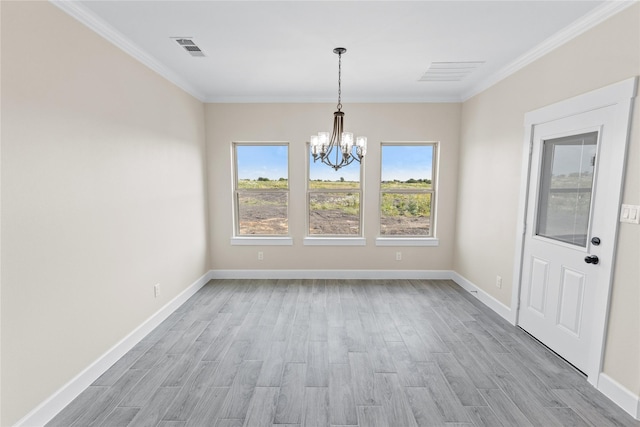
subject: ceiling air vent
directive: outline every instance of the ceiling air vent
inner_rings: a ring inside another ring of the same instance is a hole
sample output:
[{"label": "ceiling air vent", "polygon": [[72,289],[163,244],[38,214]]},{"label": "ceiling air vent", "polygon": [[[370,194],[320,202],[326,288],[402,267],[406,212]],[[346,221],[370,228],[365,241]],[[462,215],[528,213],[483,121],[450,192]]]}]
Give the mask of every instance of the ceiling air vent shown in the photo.
[{"label": "ceiling air vent", "polygon": [[184,50],[192,56],[197,57],[203,57],[205,56],[203,52],[196,44],[191,38],[173,38]]},{"label": "ceiling air vent", "polygon": [[485,63],[482,61],[471,61],[469,62],[435,62],[431,63],[428,69],[419,80],[420,81],[436,82],[441,81],[461,81]]}]

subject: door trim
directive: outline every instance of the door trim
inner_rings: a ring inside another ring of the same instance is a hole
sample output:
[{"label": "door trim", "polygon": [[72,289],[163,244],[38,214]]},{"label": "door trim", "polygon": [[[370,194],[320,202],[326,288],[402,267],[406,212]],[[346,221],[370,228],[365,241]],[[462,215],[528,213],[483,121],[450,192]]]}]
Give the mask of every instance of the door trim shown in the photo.
[{"label": "door trim", "polygon": [[[518,325],[519,307],[526,226],[527,205],[531,163],[531,155],[534,126],[564,118],[611,106],[615,108],[615,119],[613,125],[607,131],[612,133],[612,138],[621,138],[625,140],[622,156],[625,157],[628,144],[633,99],[637,89],[637,76],[587,93],[552,104],[526,113],[524,119],[525,134],[523,144],[522,169],[518,210],[518,222],[516,236],[516,256],[514,262],[514,270],[511,306],[513,324]],[[603,363],[613,272],[619,222],[615,221],[615,241],[607,250],[612,260],[606,286],[598,289],[592,335],[590,339],[590,359],[586,372],[589,383],[597,387]],[[622,195],[624,172],[624,166],[618,170],[609,171],[613,180],[621,183],[619,192],[608,192],[608,198],[605,202],[619,211]]]}]

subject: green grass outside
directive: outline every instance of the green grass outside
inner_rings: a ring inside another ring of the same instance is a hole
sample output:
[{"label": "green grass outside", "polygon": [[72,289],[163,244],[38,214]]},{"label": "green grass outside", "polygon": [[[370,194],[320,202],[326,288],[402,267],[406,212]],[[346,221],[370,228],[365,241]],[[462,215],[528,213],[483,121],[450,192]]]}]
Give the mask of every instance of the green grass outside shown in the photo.
[{"label": "green grass outside", "polygon": [[395,193],[382,193],[381,214],[386,217],[395,217],[399,216],[410,217],[427,217],[431,215],[431,194],[417,194]]},{"label": "green grass outside", "polygon": [[432,185],[431,181],[427,180],[409,180],[407,181],[383,181],[381,184],[381,189],[386,191],[387,190],[401,189],[414,190],[423,190],[432,189]]},{"label": "green grass outside", "polygon": [[311,195],[310,200],[310,207],[311,211],[322,210],[337,210],[348,215],[359,215],[360,205],[359,198],[359,194],[347,193],[316,193]]},{"label": "green grass outside", "polygon": [[238,189],[244,190],[247,189],[270,190],[277,189],[288,189],[288,180],[283,178],[278,179],[280,180],[254,180],[242,179],[238,180]]},{"label": "green grass outside", "polygon": [[[381,211],[382,215],[391,217],[402,216],[408,217],[431,216],[431,194],[416,194],[392,193],[387,191],[400,190],[423,190],[432,188],[431,182],[424,180],[409,180],[409,182],[393,181],[386,181],[381,183],[382,195]],[[311,210],[338,210],[348,215],[358,215],[360,208],[359,195],[349,193],[316,193],[317,197],[312,196],[310,206]],[[242,190],[271,190],[288,188],[288,180],[282,178],[278,180],[238,180],[238,188]],[[359,182],[349,181],[309,181],[309,188],[313,190],[336,190],[355,189],[359,188]],[[272,204],[279,204],[278,202],[263,200],[259,197],[254,198],[249,196],[244,201],[247,205]],[[320,198],[320,194],[325,196]]]},{"label": "green grass outside", "polygon": [[350,181],[324,181],[317,180],[313,181],[309,181],[309,189],[324,189],[328,190],[345,189],[358,189],[360,185],[360,182]]}]

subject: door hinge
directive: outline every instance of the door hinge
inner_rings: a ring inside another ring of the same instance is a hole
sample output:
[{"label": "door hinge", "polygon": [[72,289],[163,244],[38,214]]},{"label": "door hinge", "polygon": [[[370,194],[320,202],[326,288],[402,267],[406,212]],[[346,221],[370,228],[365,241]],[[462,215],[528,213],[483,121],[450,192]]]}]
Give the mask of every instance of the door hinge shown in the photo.
[{"label": "door hinge", "polygon": [[591,166],[593,166],[594,167],[596,163],[596,155],[593,155],[591,159]]}]

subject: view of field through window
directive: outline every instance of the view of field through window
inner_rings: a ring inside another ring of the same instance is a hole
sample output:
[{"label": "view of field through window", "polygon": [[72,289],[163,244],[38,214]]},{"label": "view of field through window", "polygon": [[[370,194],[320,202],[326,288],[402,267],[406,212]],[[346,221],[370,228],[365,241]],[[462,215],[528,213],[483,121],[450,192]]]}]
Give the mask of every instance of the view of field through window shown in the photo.
[{"label": "view of field through window", "polygon": [[360,183],[360,172],[361,164],[356,161],[336,171],[332,168],[320,162],[315,162],[310,154],[309,165],[308,197],[309,235],[334,236],[361,236],[361,199],[362,189]]},{"label": "view of field through window", "polygon": [[596,157],[598,132],[592,132],[585,134],[565,137],[544,141],[543,152],[543,173],[539,204],[539,211],[537,217],[537,235],[584,247],[586,246],[590,215],[592,192]]},{"label": "view of field through window", "polygon": [[385,236],[419,236],[424,237],[432,235],[432,212],[434,193],[433,170],[434,144],[383,144],[381,160],[380,235]]},{"label": "view of field through window", "polygon": [[[380,236],[431,236],[434,198],[433,163],[435,144],[394,144],[381,145],[382,154],[380,192]],[[288,235],[289,174],[288,169],[288,146],[284,144],[234,144],[234,151],[236,178],[236,235],[244,236]],[[310,153],[307,190],[308,236],[362,236],[361,211],[362,193],[360,163],[355,162],[336,171],[327,165],[314,161]]]},{"label": "view of field through window", "polygon": [[266,144],[254,145],[234,144],[236,168],[236,235],[288,235],[288,203],[289,195],[288,172],[288,146]]}]

